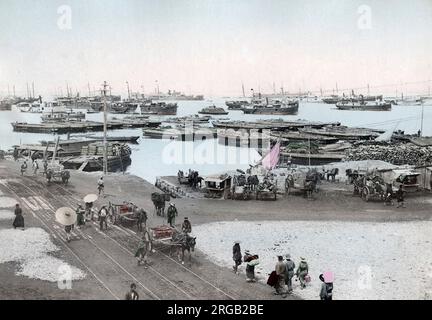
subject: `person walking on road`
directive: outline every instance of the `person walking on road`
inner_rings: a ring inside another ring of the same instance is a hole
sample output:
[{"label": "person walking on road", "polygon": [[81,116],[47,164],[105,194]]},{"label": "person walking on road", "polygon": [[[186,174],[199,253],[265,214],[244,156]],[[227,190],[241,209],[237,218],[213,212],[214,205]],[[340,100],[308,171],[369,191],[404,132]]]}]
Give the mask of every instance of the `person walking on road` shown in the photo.
[{"label": "person walking on road", "polygon": [[235,264],[233,267],[234,272],[237,274],[238,272],[238,266],[241,265],[242,261],[242,258],[240,245],[240,241],[236,241],[234,242],[233,251],[233,260]]},{"label": "person walking on road", "polygon": [[286,266],[286,265],[283,260],[283,256],[278,256],[278,261],[276,264],[275,269],[276,275],[279,277],[275,286],[275,293],[276,295],[280,295],[284,298],[286,297],[286,293],[284,289],[285,284]]},{"label": "person walking on road", "polygon": [[288,288],[288,294],[291,294],[293,290],[292,287],[292,279],[294,275],[295,265],[294,261],[291,260],[290,254],[287,254],[286,257],[285,266],[286,264],[286,273],[285,282]]},{"label": "person walking on road", "polygon": [[108,211],[105,205],[99,210],[98,214],[100,223],[100,228],[101,232],[103,230],[103,226],[105,226],[105,231],[107,228],[107,221]]},{"label": "person walking on road", "polygon": [[139,242],[137,250],[134,256],[138,259],[137,263],[139,267],[144,262],[144,266],[147,270],[148,266],[148,259],[147,261],[148,254],[151,249],[151,245],[150,236],[146,228],[144,231],[143,235]]},{"label": "person walking on road", "polygon": [[174,204],[172,203],[171,202],[167,211],[167,221],[170,226],[173,227],[175,226],[175,217],[178,216],[178,212]]},{"label": "person walking on road", "polygon": [[23,216],[21,207],[18,205],[20,204],[16,204],[15,209],[15,213],[14,211],[15,217],[13,224],[14,229],[18,228],[22,228],[20,229],[24,230],[24,218]]},{"label": "person walking on road", "polygon": [[77,225],[78,229],[85,225],[85,215],[84,217],[85,212],[82,206],[83,205],[78,205],[78,208],[76,209],[77,219]]},{"label": "person walking on road", "polygon": [[25,173],[27,169],[27,163],[25,160],[21,166],[21,175],[23,176]]},{"label": "person walking on road", "polygon": [[37,160],[34,160],[32,164],[33,171],[33,175],[37,175],[37,170],[38,172],[39,166]]},{"label": "person walking on road", "polygon": [[66,241],[69,243],[71,240],[71,232],[73,228],[73,225],[66,225],[65,228],[66,237]]},{"label": "person walking on road", "polygon": [[398,202],[397,208],[401,208],[399,207],[405,208],[404,201],[404,192],[402,186],[401,184],[396,192],[397,204]]},{"label": "person walking on road", "polygon": [[126,293],[125,298],[125,300],[139,300],[139,295],[136,290],[136,286],[133,282],[130,286],[130,290]]},{"label": "person walking on road", "polygon": [[305,278],[308,274],[308,265],[305,259],[306,258],[301,257],[301,261],[296,271],[296,274],[298,278],[300,281],[301,288],[304,289],[306,286],[305,282],[306,284]]},{"label": "person walking on road", "polygon": [[45,158],[43,161],[43,168],[44,172],[43,170],[43,175],[46,176],[48,169],[48,162]]},{"label": "person walking on road", "polygon": [[146,226],[147,218],[147,213],[142,207],[141,209],[137,211],[137,226],[138,232],[142,232],[143,230],[143,223],[145,227]]},{"label": "person walking on road", "polygon": [[98,181],[98,195],[100,196],[102,192],[103,197],[104,195],[104,181],[102,176]]}]

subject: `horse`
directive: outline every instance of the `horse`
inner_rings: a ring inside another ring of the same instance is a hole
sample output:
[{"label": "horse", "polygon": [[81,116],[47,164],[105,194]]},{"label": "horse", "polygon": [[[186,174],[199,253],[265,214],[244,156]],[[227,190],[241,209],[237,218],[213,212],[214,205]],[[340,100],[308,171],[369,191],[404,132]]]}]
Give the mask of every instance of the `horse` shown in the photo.
[{"label": "horse", "polygon": [[154,205],[156,214],[163,217],[165,214],[165,200],[164,196],[156,192],[151,194],[151,199]]},{"label": "horse", "polygon": [[335,180],[335,176],[339,173],[339,169],[338,168],[334,168],[332,169],[331,170],[331,171],[327,173],[327,180],[328,182],[331,176],[332,182],[336,181]]},{"label": "horse", "polygon": [[189,186],[193,188],[194,189],[196,189],[198,185],[198,183],[201,188],[202,186],[202,181],[205,180],[201,177],[199,175],[198,171],[191,171],[191,172],[188,177]]},{"label": "horse", "polygon": [[189,255],[189,262],[191,262],[191,258],[192,256],[191,252],[193,252],[196,244],[196,237],[193,237],[186,233],[181,233],[177,231],[173,233],[171,241],[176,245],[177,249],[177,256],[179,260],[183,265],[184,263],[184,255],[185,251],[188,251]]},{"label": "horse", "polygon": [[249,175],[247,179],[247,183],[252,191],[256,190],[257,187],[259,183],[259,180],[257,175]]}]

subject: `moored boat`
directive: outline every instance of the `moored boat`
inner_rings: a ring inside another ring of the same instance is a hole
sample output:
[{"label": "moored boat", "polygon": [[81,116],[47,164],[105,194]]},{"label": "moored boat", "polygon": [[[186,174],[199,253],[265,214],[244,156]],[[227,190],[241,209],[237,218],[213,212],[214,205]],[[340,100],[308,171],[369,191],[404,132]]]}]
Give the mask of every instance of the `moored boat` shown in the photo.
[{"label": "moored boat", "polygon": [[214,104],[213,106],[211,106],[204,108],[198,112],[199,114],[212,115],[226,115],[229,113],[224,109],[220,107],[216,107]]},{"label": "moored boat", "polygon": [[271,104],[267,102],[265,105],[261,104],[253,104],[246,106],[240,109],[246,114],[259,114],[282,115],[294,115],[298,113],[299,105],[298,100],[291,100],[283,102],[276,100],[271,103]]},{"label": "moored boat", "polygon": [[349,110],[370,111],[387,111],[391,110],[391,104],[390,102],[380,101],[362,101],[358,102],[352,101],[341,101],[337,103],[336,102],[336,107],[341,110]]},{"label": "moored boat", "polygon": [[153,102],[141,104],[140,107],[141,114],[160,115],[176,115],[178,106],[177,107],[177,103],[169,103],[163,102],[157,101],[159,102]]}]

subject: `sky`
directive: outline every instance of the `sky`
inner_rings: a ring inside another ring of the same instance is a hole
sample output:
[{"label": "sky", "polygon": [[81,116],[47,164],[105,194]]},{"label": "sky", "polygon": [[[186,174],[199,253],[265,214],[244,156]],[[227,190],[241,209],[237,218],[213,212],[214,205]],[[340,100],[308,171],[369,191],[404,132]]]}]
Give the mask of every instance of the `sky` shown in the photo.
[{"label": "sky", "polygon": [[[15,86],[16,93],[26,95],[26,84],[34,82],[36,94],[66,94],[66,85],[84,95],[90,90],[99,90],[104,80],[112,87],[113,93],[126,94],[126,80],[133,91],[155,93],[156,81],[162,92],[172,88],[186,93],[219,96],[241,95],[243,82],[247,95],[251,88],[265,92],[279,91],[282,86],[287,92],[334,90],[337,84],[338,90],[371,86],[371,93],[427,92],[432,82],[432,0],[378,0],[374,1],[314,0],[292,1],[286,0],[28,0],[0,0],[0,95],[6,95]],[[65,6],[70,9],[70,15],[61,10]]]}]

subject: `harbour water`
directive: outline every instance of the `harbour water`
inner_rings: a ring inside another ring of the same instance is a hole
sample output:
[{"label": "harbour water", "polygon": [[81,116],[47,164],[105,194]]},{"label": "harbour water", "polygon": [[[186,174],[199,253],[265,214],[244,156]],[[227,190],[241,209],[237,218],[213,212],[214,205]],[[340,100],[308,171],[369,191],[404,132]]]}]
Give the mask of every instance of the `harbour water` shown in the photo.
[{"label": "harbour water", "polygon": [[[260,156],[257,151],[244,148],[238,148],[219,145],[214,139],[204,141],[188,142],[150,139],[142,138],[142,129],[129,129],[125,130],[108,131],[108,135],[141,135],[138,145],[132,145],[132,163],[127,172],[141,177],[153,183],[157,176],[176,175],[178,170],[186,171],[190,168],[198,171],[202,174],[216,174],[226,170],[245,169],[258,160]],[[403,130],[407,133],[415,133],[421,128],[422,106],[392,106],[392,111],[348,111],[338,110],[334,105],[311,102],[300,102],[298,115],[277,116],[267,115],[245,115],[242,111],[230,110],[228,115],[214,116],[214,118],[229,118],[233,120],[244,120],[248,121],[260,119],[282,118],[288,120],[294,120],[301,119],[315,121],[338,122],[344,125],[366,127],[381,129],[398,129]],[[16,121],[21,122],[40,123],[40,114],[22,113],[14,110],[0,112],[0,149],[5,150],[22,143],[37,143],[43,140],[54,140],[56,136],[47,134],[36,134],[13,132],[10,123]],[[211,100],[197,101],[178,101],[178,111],[177,116],[193,115],[203,108],[212,105],[225,107],[225,99],[216,98]],[[423,106],[423,135],[432,137],[432,106]],[[87,114],[87,120],[102,121],[103,113]],[[109,118],[115,117],[120,118],[124,115],[110,114]],[[66,139],[66,135],[60,135],[61,139]]]}]

